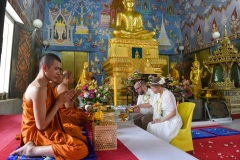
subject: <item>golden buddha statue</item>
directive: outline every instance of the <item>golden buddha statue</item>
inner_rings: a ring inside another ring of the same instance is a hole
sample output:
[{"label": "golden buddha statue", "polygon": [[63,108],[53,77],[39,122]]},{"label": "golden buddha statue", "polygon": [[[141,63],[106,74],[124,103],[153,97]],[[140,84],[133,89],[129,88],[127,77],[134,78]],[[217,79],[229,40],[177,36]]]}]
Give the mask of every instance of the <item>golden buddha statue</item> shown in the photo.
[{"label": "golden buddha statue", "polygon": [[171,71],[170,76],[172,78],[172,82],[169,84],[172,86],[176,86],[179,82],[180,79],[179,72],[176,68],[176,63],[174,62],[170,64]]},{"label": "golden buddha statue", "polygon": [[89,63],[88,62],[84,62],[84,67],[79,79],[77,85],[75,89],[81,89],[79,88],[85,84],[87,84],[91,82],[91,78],[88,71]]},{"label": "golden buddha statue", "polygon": [[144,73],[147,74],[152,74],[155,72],[153,70],[150,62],[149,59],[147,59],[146,64],[144,68]]},{"label": "golden buddha statue", "polygon": [[125,38],[144,39],[150,39],[154,37],[155,36],[155,32],[153,31],[149,31],[144,29],[142,15],[138,12],[134,11],[134,6],[135,0],[122,0],[124,7],[125,10],[122,12],[117,13],[116,21],[116,25],[114,30],[113,32],[113,36],[119,38]]},{"label": "golden buddha statue", "polygon": [[190,78],[191,83],[192,81],[192,86],[191,91],[194,96],[194,99],[198,99],[202,90],[202,84],[201,79],[206,77],[207,73],[208,72],[204,72],[204,74],[202,74],[203,70],[204,69],[200,69],[200,63],[197,59],[196,53],[195,55],[195,61],[193,63],[193,67],[191,67]]}]

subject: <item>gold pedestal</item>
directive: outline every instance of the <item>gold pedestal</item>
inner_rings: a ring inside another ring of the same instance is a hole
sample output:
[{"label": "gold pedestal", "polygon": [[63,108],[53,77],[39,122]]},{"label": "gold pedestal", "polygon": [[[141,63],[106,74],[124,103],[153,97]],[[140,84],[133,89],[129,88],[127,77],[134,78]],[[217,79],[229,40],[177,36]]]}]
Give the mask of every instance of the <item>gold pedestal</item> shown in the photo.
[{"label": "gold pedestal", "polygon": [[[126,104],[126,87],[123,82],[136,70],[142,74],[155,74],[162,75],[162,68],[167,65],[167,60],[163,58],[159,58],[158,48],[159,42],[154,39],[148,40],[129,39],[117,38],[111,38],[108,43],[108,58],[103,64],[103,68],[107,74],[107,78],[103,81],[107,82],[113,89],[114,83],[114,76],[118,77],[117,78],[117,87],[118,93],[117,97],[118,103],[116,104]],[[132,50],[133,46],[135,48],[141,48],[142,52],[140,57],[138,56],[133,56]]]}]

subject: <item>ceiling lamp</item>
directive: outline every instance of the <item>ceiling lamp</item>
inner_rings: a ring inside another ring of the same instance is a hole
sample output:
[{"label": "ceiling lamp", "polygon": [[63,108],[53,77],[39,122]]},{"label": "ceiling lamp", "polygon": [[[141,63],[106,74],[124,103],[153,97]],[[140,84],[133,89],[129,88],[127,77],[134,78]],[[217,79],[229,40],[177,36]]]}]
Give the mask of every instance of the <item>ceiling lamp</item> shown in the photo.
[{"label": "ceiling lamp", "polygon": [[43,24],[41,20],[40,19],[36,19],[33,21],[33,25],[37,28],[39,29],[42,28]]},{"label": "ceiling lamp", "polygon": [[220,33],[217,31],[213,33],[212,32],[212,36],[214,39],[218,39],[220,37]]}]

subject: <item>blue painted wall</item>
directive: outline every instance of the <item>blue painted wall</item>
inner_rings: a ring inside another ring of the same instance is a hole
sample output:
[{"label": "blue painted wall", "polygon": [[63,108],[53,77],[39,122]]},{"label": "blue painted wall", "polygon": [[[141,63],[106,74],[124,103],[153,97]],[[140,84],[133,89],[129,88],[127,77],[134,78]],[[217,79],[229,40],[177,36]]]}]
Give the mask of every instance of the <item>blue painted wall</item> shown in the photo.
[{"label": "blue painted wall", "polygon": [[[236,39],[240,37],[240,19],[239,21],[240,13],[240,0],[189,0],[187,1],[183,1],[180,3],[181,17],[181,25],[183,41],[185,48],[184,53],[190,53],[199,50],[211,47],[216,44],[215,43],[212,37],[212,33],[215,31],[219,31],[222,39],[224,31],[224,27],[226,24],[228,35],[232,40]],[[239,42],[234,44],[239,47]]]}]

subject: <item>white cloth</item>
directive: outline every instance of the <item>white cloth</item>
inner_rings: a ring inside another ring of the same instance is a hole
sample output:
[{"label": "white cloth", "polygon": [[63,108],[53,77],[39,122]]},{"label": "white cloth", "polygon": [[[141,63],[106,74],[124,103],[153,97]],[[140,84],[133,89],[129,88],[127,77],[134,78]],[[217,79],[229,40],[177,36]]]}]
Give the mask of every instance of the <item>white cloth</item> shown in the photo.
[{"label": "white cloth", "polygon": [[[153,124],[150,122],[147,127],[147,131],[158,137],[167,142],[169,142],[175,137],[182,126],[182,121],[180,116],[177,111],[175,116],[168,120],[160,123],[157,123]],[[176,108],[176,101],[174,95],[169,90],[165,89],[164,90],[162,95],[158,94],[155,94],[155,95],[152,102],[152,106],[154,110],[153,113],[153,119],[156,119],[167,116],[169,114]],[[157,114],[156,111],[157,106],[156,103],[159,102],[159,99],[162,98],[162,106],[161,104],[162,115]]]},{"label": "white cloth", "polygon": [[[153,89],[148,88],[147,94],[146,92],[144,95],[139,95],[137,101],[137,105],[140,104],[149,103],[151,104],[152,99],[153,101],[154,94],[152,90]],[[151,107],[149,108],[140,108],[140,113],[143,114],[152,114],[153,112],[153,108]]]},{"label": "white cloth", "polygon": [[128,121],[126,122],[121,122],[121,120],[117,116],[115,120],[117,124],[117,137],[134,155],[140,160],[196,160],[198,159],[192,156],[192,155],[185,152],[166,142],[159,138],[140,128]]}]

